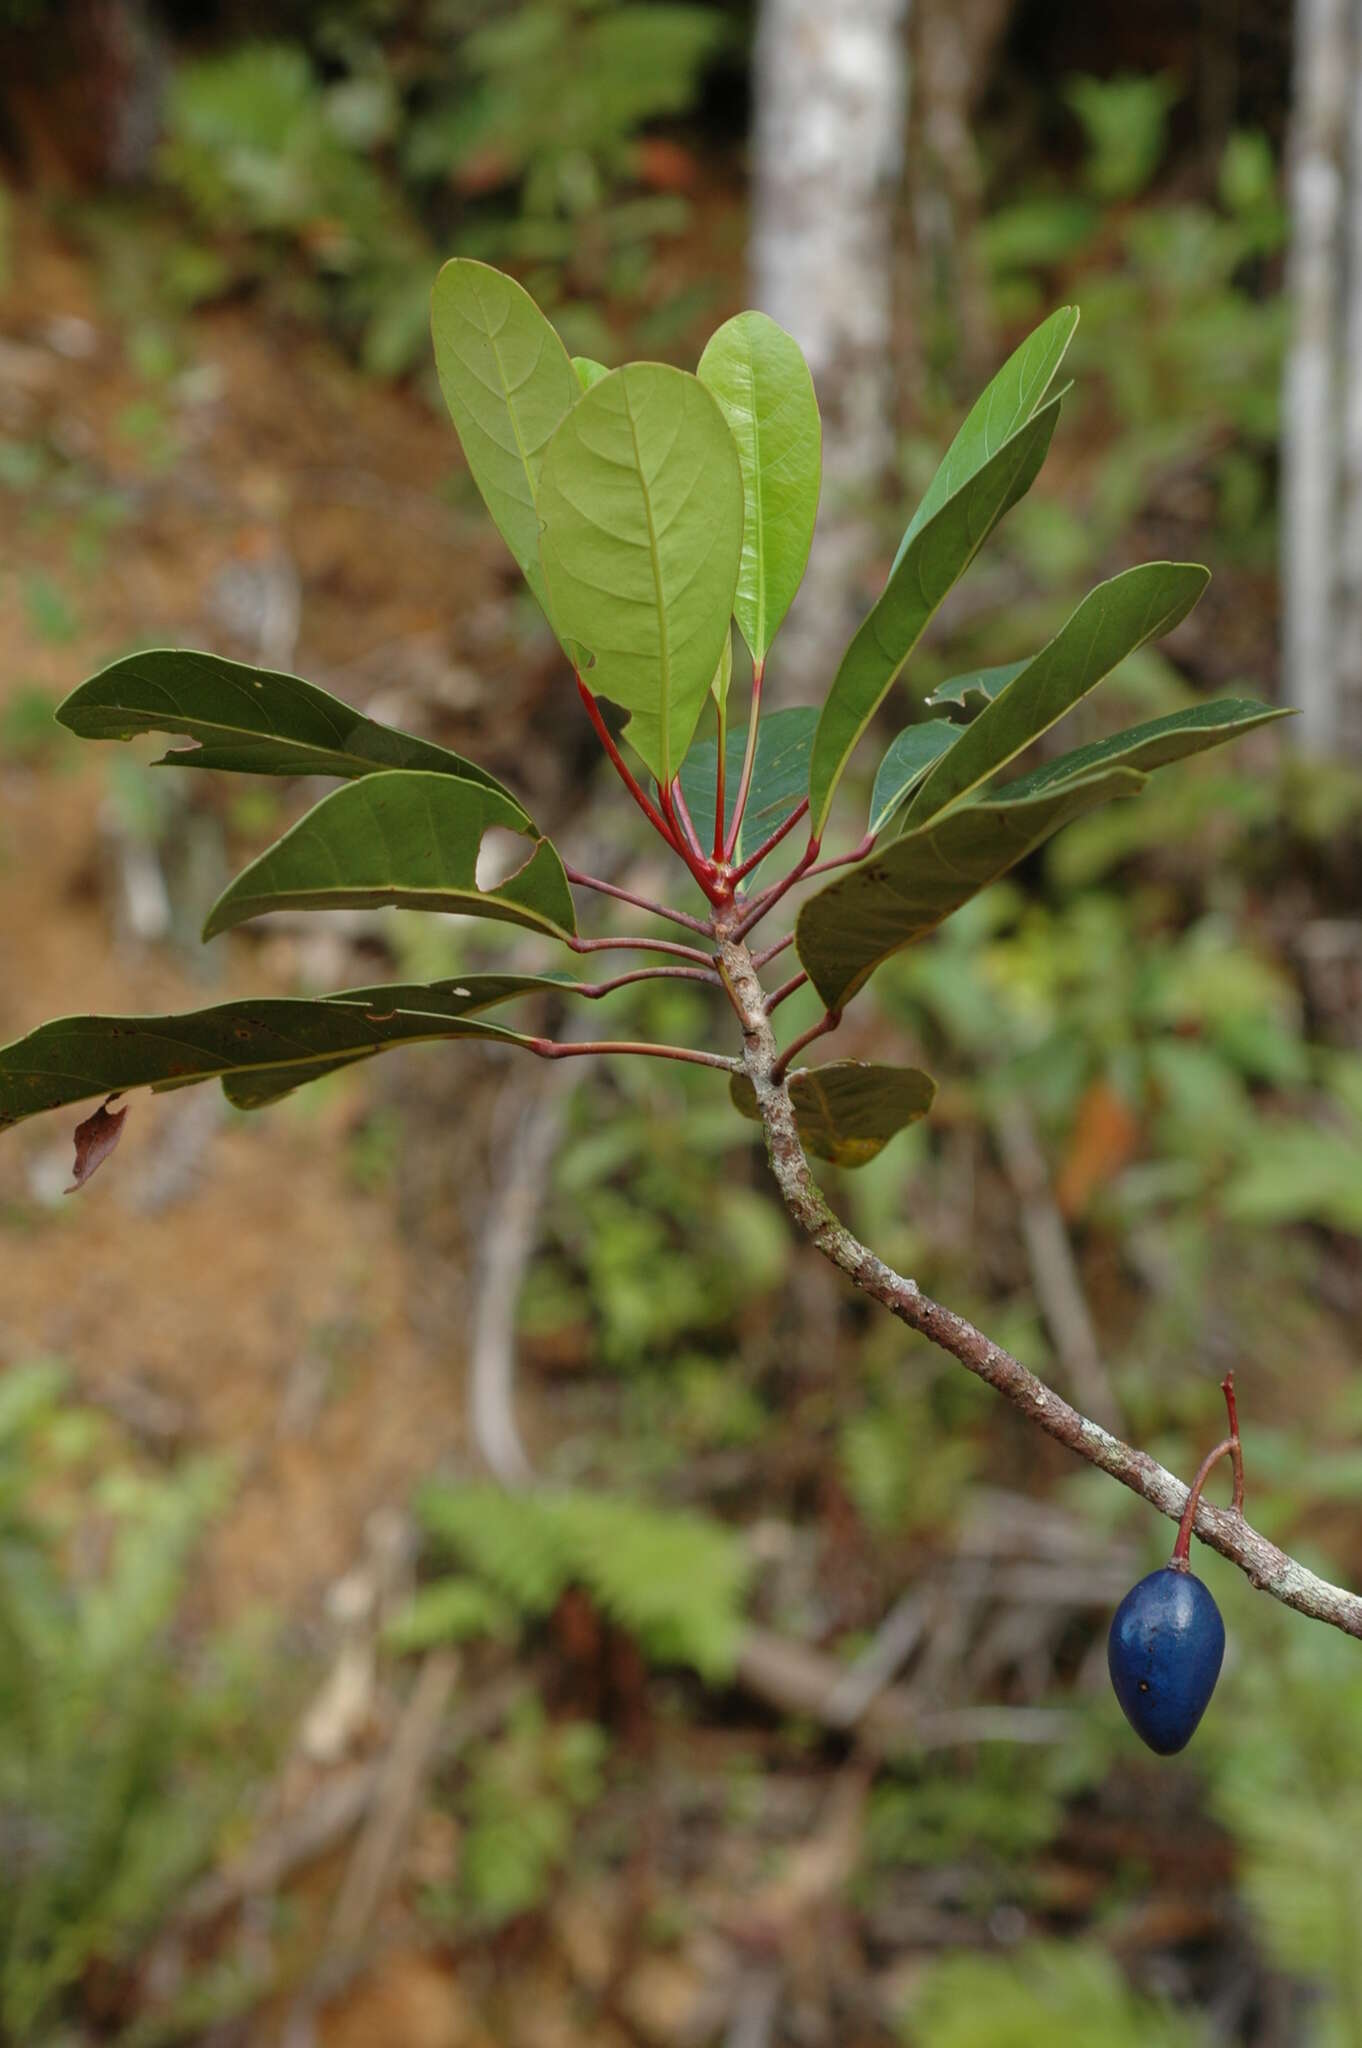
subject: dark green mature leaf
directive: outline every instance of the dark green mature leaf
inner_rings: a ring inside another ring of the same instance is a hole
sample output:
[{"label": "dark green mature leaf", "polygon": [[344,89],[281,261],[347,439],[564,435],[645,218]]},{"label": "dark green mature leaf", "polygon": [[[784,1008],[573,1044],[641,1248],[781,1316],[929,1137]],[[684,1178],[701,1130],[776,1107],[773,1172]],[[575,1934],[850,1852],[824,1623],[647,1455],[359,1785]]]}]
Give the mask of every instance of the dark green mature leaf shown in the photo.
[{"label": "dark green mature leaf", "polygon": [[1176,625],[1193,607],[1209,581],[1209,572],[1198,565],[1156,562],[1137,566],[1100,585],[1085,598],[1054,637],[960,735],[919,786],[904,818],[903,831],[912,830],[981,786],[1059,720],[1132,651]]},{"label": "dark green mature leaf", "polygon": [[733,606],[742,547],[743,493],[737,451],[718,405],[697,378],[662,364],[636,363],[610,373],[584,394],[553,436],[544,459],[539,498],[541,559],[555,628],[569,657],[592,689],[631,713],[627,736],[660,784],[668,785],[683,761],[717,669]]},{"label": "dark green mature leaf", "polygon": [[[526,994],[574,994],[580,985],[568,977],[504,974],[474,974],[431,984],[384,985],[343,991],[320,1000],[335,1004],[348,1004],[372,1013],[369,1022],[387,1023],[398,1013],[466,1019]],[[249,1111],[264,1108],[323,1076],[371,1057],[380,1047],[345,1053],[317,1062],[253,1068],[223,1075],[223,1093],[236,1108]]]},{"label": "dark green mature leaf", "polygon": [[[488,917],[565,936],[575,931],[573,904],[560,858],[550,842],[538,834],[518,805],[498,791],[452,777],[418,773],[374,774],[331,793],[236,878],[214,905],[203,931],[206,938],[269,911],[391,905]],[[483,890],[475,878],[483,833],[494,826],[524,835],[532,848],[525,865],[507,879]]]},{"label": "dark green mature leaf", "polygon": [[548,610],[538,550],[539,520],[537,503],[541,463],[549,438],[580,396],[578,376],[558,335],[523,288],[497,269],[460,257],[442,266],[432,291],[432,331],[439,381],[471,472],[492,517],[541,605]]},{"label": "dark green mature leaf", "polygon": [[1115,769],[1021,802],[986,801],[967,804],[900,838],[822,890],[802,907],[796,925],[797,952],[816,990],[830,1010],[843,1007],[885,958],[927,935],[965,903],[1075,817],[1113,798],[1138,792],[1146,778],[1127,769]]},{"label": "dark green mature leaf", "polygon": [[717,398],[739,451],[745,498],[744,538],[734,615],[755,662],[761,665],[798,589],[808,559],[821,486],[821,423],[810,372],[796,340],[763,313],[748,311],[728,321],[709,339],[696,373]]},{"label": "dark green mature leaf", "polygon": [[571,360],[573,368],[583,389],[587,390],[609,373],[606,366],[585,356],[573,356]]},{"label": "dark green mature leaf", "polygon": [[927,708],[936,708],[952,705],[967,709],[970,697],[977,696],[981,701],[976,710],[997,697],[1029,664],[1030,656],[1017,661],[967,672],[949,679],[936,688],[924,701]]},{"label": "dark green mature leaf", "polygon": [[194,650],[162,649],[137,653],[115,662],[76,689],[56,710],[57,720],[81,738],[125,740],[147,731],[180,734],[199,744],[169,751],[158,764],[274,775],[327,775],[350,779],[390,768],[443,772],[499,790],[502,786],[482,769],[438,745],[378,723],[318,687],[300,679]]},{"label": "dark green mature leaf", "polygon": [[919,531],[960,487],[1040,407],[1066,354],[1080,318],[1076,307],[1061,307],[1026,338],[989,383],[962,424],[936,472],[901,541],[893,567],[897,567]]},{"label": "dark green mature leaf", "polygon": [[811,827],[822,835],[835,790],[854,749],[938,607],[1008,509],[1024,495],[1043,463],[1058,417],[1059,399],[1055,399],[1019,427],[912,536],[879,598],[853,638],[841,662],[819,722],[810,765]]},{"label": "dark green mature leaf", "polygon": [[[807,765],[818,714],[813,707],[798,706],[767,713],[759,723],[752,779],[736,850],[739,862],[775,830],[803,802],[807,787]],[[682,787],[692,816],[703,831],[714,817],[717,741],[711,737],[693,745],[682,771]],[[725,758],[726,827],[730,824],[738,790],[746,742],[745,727],[728,731]]]},{"label": "dark green mature leaf", "polygon": [[[871,1161],[897,1133],[929,1112],[937,1084],[921,1070],[847,1061],[795,1073],[790,1079],[790,1094],[801,1139],[809,1152],[840,1167],[859,1167]],[[761,1118],[752,1084],[745,1074],[734,1074],[729,1087],[733,1102],[743,1115],[760,1123]]]},{"label": "dark green mature leaf", "polygon": [[1227,742],[1256,727],[1296,714],[1290,710],[1268,707],[1250,700],[1222,699],[1148,721],[1067,753],[1000,789],[997,794],[1010,800],[1031,796],[1114,764],[1146,772]]},{"label": "dark green mature leaf", "polygon": [[390,1009],[377,1013],[354,1001],[262,999],[233,1002],[179,1015],[151,1017],[81,1016],[52,1021],[0,1051],[0,1128],[91,1096],[145,1087],[160,1091],[225,1076],[262,1081],[271,1074],[292,1073],[291,1087],[327,1071],[401,1043],[458,1037],[493,1038],[511,1044],[530,1044],[521,1035],[471,1017]]},{"label": "dark green mature leaf", "polygon": [[938,760],[960,737],[964,729],[948,720],[934,720],[908,727],[892,741],[877,771],[871,797],[869,824],[870,834],[878,835],[910,793]]}]

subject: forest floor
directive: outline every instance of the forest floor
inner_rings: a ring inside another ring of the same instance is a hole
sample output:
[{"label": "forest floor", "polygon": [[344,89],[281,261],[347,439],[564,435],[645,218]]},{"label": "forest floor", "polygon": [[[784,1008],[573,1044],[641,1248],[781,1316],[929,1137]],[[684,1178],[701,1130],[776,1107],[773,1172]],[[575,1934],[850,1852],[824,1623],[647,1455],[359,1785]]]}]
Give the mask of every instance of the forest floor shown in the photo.
[{"label": "forest floor", "polygon": [[[157,747],[89,748],[52,735],[45,711],[78,682],[135,644],[195,644],[303,674],[394,714],[410,699],[443,739],[502,769],[508,743],[534,754],[544,660],[507,630],[506,561],[483,520],[463,515],[453,438],[418,396],[361,379],[326,342],[229,303],[178,322],[171,345],[117,306],[104,271],[36,207],[18,206],[0,342],[0,432],[34,459],[0,484],[0,642],[0,1043],[52,1016],[88,1011],[168,1012],[227,997],[363,979],[345,942],[282,930],[198,947],[195,924],[236,857],[260,842],[274,800],[139,772]],[[213,1089],[135,1099],[116,1161],[68,1200],[71,1116],[26,1124],[0,1145],[0,1368],[53,1356],[155,1456],[225,1450],[238,1466],[231,1502],[210,1528],[188,1618],[204,1628],[266,1608],[315,1683],[334,1648],[326,1595],[368,1552],[376,1510],[405,1510],[418,1480],[464,1453],[464,1330],[414,1313],[427,1280],[386,1181],[363,1172],[364,1078],[355,1087],[248,1121],[228,1113]],[[419,1884],[449,1867],[449,1820],[432,1809],[418,1823],[379,1962],[324,2008],[315,2037],[329,2048],[584,2048],[716,2038],[758,2042],[780,1976],[809,2042],[883,2048],[899,1963],[955,1941],[1015,1939],[1007,1905],[982,1929],[943,1871],[886,1891],[870,1934],[847,1901],[861,1851],[873,1763],[736,1696],[697,1716],[668,1680],[643,1721],[610,1825],[631,1847],[615,1880],[564,1885],[547,1916],[483,1944],[432,1944],[406,1903]],[[1113,1870],[1139,1866],[1155,1878],[1111,1913],[1110,1945],[1124,1960],[1182,1952],[1181,1989],[1209,1990],[1245,1964],[1225,1838],[1172,1782],[1161,1807],[1136,1772],[1075,1814],[1034,1870],[1036,1917],[1063,1931],[1103,1908]],[[346,1747],[345,1763],[377,1751],[401,1704],[384,1692]],[[320,1927],[342,1861],[334,1855],[299,1890]],[[649,1944],[639,1929],[682,1903],[690,1920],[685,1941]],[[1049,1533],[1069,1575],[1102,1576],[1057,1518]],[[738,1816],[754,1745],[763,1752],[758,1824]],[[834,1549],[851,1512],[831,1484],[820,1493]],[[292,1762],[286,1796],[305,1799],[325,1773]],[[1091,1615],[1053,1655],[1090,1655]],[[666,1898],[649,1891],[664,1842],[672,1859]],[[262,2018],[250,2041],[276,2041],[287,2006]],[[1128,1568],[1123,1539],[1110,1539],[1102,1568]],[[862,1569],[854,1530],[841,1549],[849,1577]],[[475,672],[470,647],[494,650]]]}]

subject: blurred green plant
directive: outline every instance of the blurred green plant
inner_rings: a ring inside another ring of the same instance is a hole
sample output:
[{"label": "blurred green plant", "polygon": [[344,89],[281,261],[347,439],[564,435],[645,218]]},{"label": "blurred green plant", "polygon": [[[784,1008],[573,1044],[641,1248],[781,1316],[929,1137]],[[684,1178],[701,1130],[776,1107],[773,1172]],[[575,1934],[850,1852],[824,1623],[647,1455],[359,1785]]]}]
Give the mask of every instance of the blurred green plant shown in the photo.
[{"label": "blurred green plant", "polygon": [[[743,1139],[728,1110],[715,1105],[695,1076],[679,1072],[663,1085],[634,1069],[585,1081],[572,1102],[570,1130],[560,1150],[545,1215],[544,1248],[527,1284],[521,1322],[527,1333],[541,1338],[580,1325],[590,1357],[619,1372],[633,1369],[641,1358],[665,1373],[670,1360],[693,1354],[697,1340],[721,1338],[741,1308],[779,1285],[789,1262],[789,1241],[783,1225],[754,1185],[720,1170]],[[667,1040],[693,1028],[700,1008],[694,1001],[644,988],[614,1013],[621,1026]]]},{"label": "blurred green plant", "polygon": [[540,1906],[570,1852],[577,1820],[602,1794],[609,1741],[604,1731],[588,1721],[549,1722],[538,1700],[522,1701],[503,1735],[480,1746],[473,1754],[455,1807],[463,1827],[458,1881],[450,1887],[430,1887],[423,1902],[428,1914],[488,1934]]},{"label": "blurred green plant", "polygon": [[[709,6],[605,0],[444,0],[446,4],[369,21],[339,8],[318,16],[308,40],[248,44],[179,64],[168,96],[161,176],[187,203],[209,243],[175,252],[166,280],[173,294],[192,303],[245,281],[272,282],[298,311],[332,319],[356,343],[365,368],[384,377],[407,372],[425,351],[436,245],[531,266],[536,295],[555,304],[575,290],[624,296],[639,288],[657,237],[677,234],[689,216],[683,192],[645,187],[687,182],[674,165],[659,181],[639,154],[640,129],[694,106],[704,69],[732,39],[727,17]],[[564,312],[578,346],[609,347],[600,317],[580,306]]]},{"label": "blurred green plant", "polygon": [[[1213,1809],[1235,1836],[1239,1881],[1278,1965],[1323,1989],[1305,2025],[1304,2048],[1355,2048],[1362,2039],[1362,1894],[1353,1851],[1362,1822],[1362,1782],[1356,1759],[1356,1731],[1362,1708],[1362,1678],[1353,1646],[1319,1631],[1300,1634],[1276,1625],[1276,1618],[1243,1612],[1234,1709],[1220,1740],[1206,1751]],[[1259,1604],[1236,1600],[1241,1611]]]},{"label": "blurred green plant", "polygon": [[[204,1525],[225,1500],[224,1467],[198,1462],[168,1476],[148,1476],[115,1450],[102,1418],[67,1401],[61,1371],[37,1364],[0,1377],[0,2040],[17,2048],[42,2048],[71,2038],[63,2023],[79,2009],[81,1982],[93,1968],[127,1969],[217,1844],[264,1749],[259,1737],[258,1661],[244,1639],[211,1643],[190,1663],[176,1642],[177,1620]],[[241,1999],[260,1988],[237,1984]]]},{"label": "blurred green plant", "polygon": [[[571,1586],[585,1590],[607,1618],[630,1634],[646,1656],[659,1663],[686,1665],[711,1682],[722,1682],[731,1671],[739,1637],[748,1570],[740,1539],[716,1522],[699,1515],[645,1506],[627,1499],[555,1490],[516,1497],[491,1486],[439,1483],[430,1485],[418,1499],[418,1514],[429,1535],[514,1613],[529,1620],[546,1617]],[[457,1594],[428,1589],[396,1624],[399,1639],[444,1640],[502,1626],[502,1605],[477,1608],[463,1579]]]},{"label": "blurred green plant", "polygon": [[1010,1956],[952,1954],[931,1967],[903,2022],[901,2038],[913,2048],[1051,2048],[1055,2042],[1102,2044],[1102,2048],[1196,2048],[1208,2038],[1198,2024],[1132,1992],[1107,1954],[1090,1943],[1030,1942]]}]

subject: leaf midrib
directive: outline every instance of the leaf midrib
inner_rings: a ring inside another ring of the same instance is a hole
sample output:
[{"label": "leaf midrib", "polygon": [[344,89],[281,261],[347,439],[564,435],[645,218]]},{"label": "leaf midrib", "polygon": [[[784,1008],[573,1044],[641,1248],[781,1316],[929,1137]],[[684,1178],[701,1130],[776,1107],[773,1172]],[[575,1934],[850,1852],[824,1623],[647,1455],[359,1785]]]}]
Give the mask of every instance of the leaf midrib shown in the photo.
[{"label": "leaf midrib", "polygon": [[629,426],[649,542],[659,633],[660,734],[663,790],[669,789],[672,780],[670,746],[671,656],[660,554],[651,501],[626,374],[621,376],[621,384],[625,413]]}]

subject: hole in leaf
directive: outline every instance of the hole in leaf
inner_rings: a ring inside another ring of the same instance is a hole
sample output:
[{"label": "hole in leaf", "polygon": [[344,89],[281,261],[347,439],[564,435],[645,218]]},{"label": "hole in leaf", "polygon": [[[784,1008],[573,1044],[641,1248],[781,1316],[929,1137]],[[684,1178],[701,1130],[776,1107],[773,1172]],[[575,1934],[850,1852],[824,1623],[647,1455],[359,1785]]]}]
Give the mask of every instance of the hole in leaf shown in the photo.
[{"label": "hole in leaf", "polygon": [[500,826],[490,826],[484,832],[480,843],[475,872],[476,885],[479,891],[485,893],[500,887],[527,866],[534,855],[537,845],[524,834]]}]

